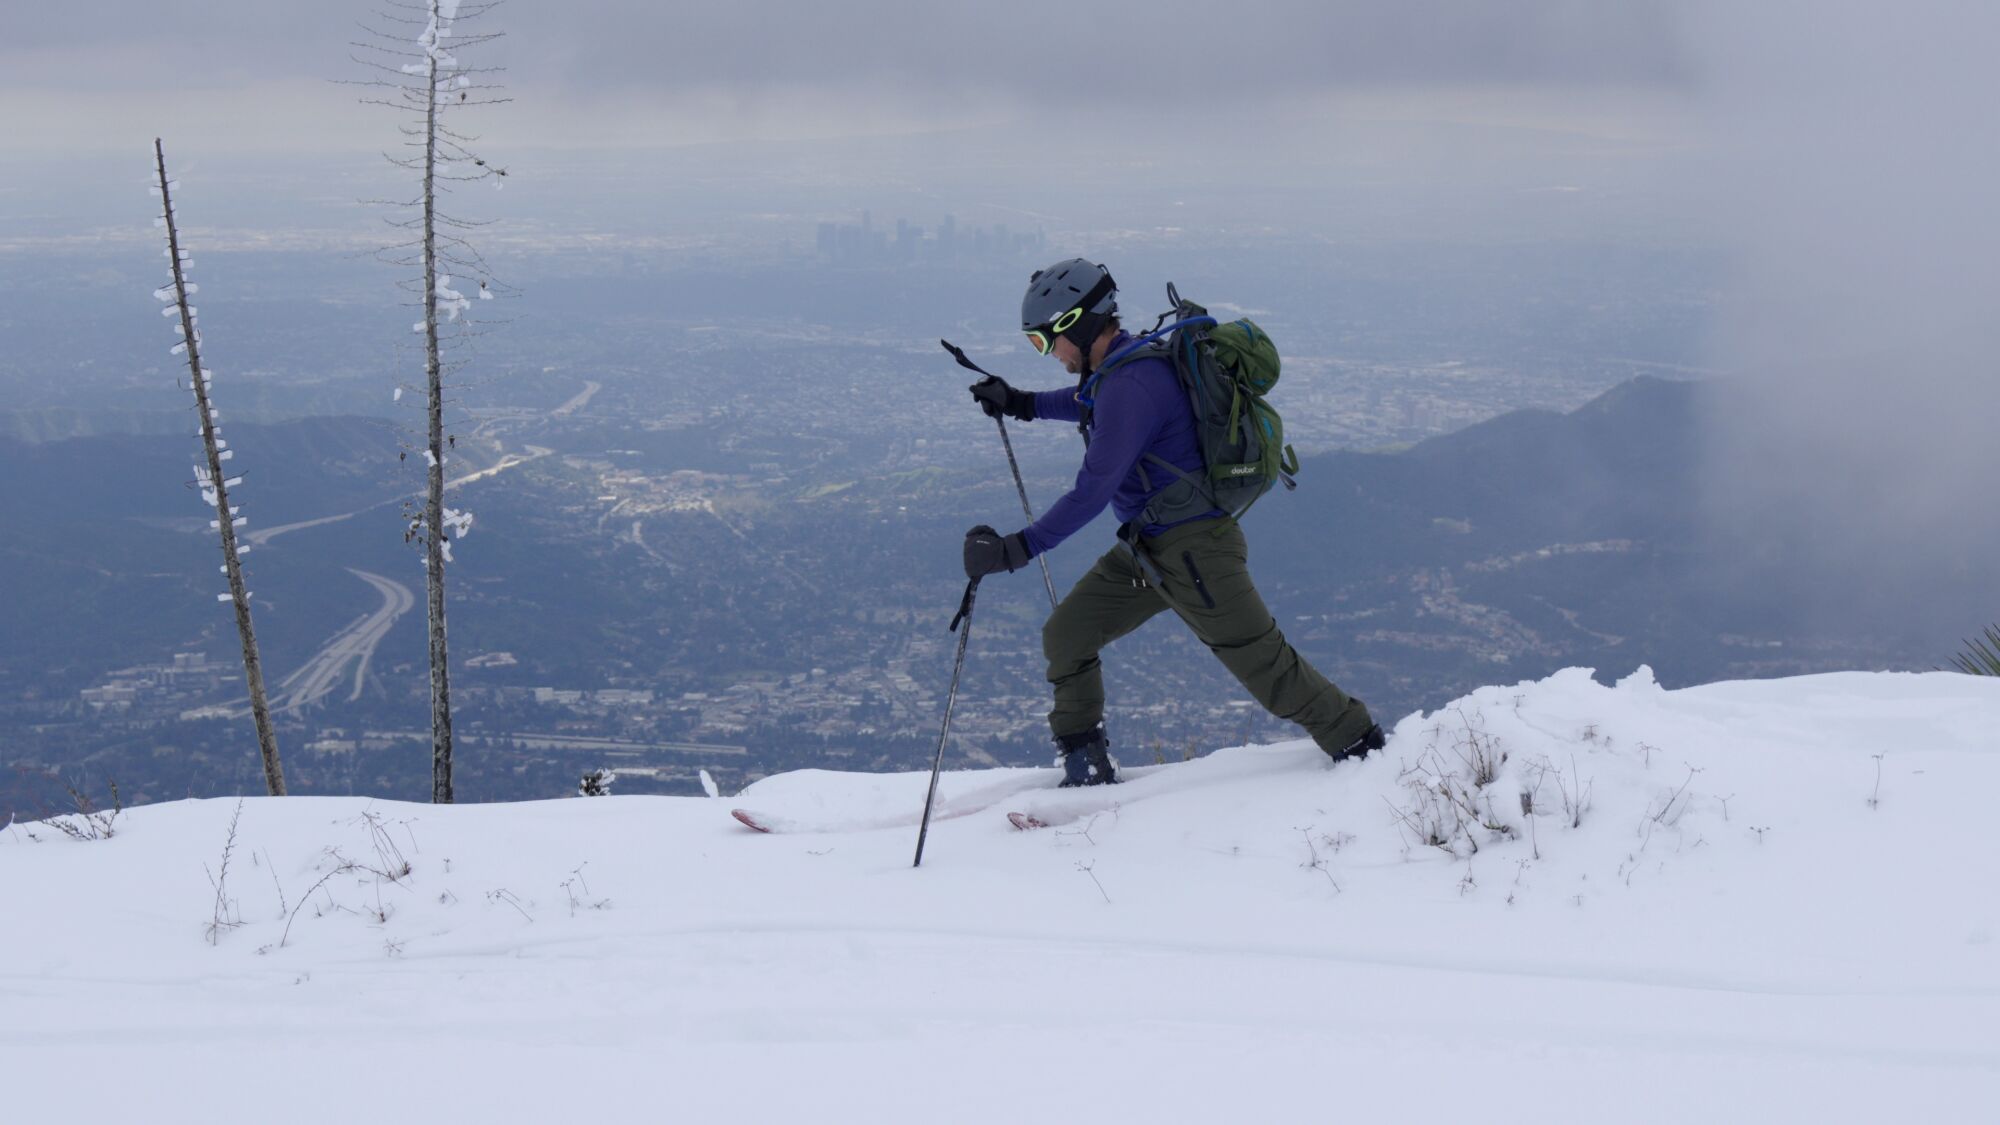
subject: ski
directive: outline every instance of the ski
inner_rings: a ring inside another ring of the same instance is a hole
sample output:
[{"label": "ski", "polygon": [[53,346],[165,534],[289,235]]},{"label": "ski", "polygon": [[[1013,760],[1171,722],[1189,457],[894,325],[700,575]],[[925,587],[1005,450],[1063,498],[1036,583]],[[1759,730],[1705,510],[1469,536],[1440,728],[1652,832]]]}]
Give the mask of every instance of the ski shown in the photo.
[{"label": "ski", "polygon": [[[915,827],[921,820],[917,811],[848,817],[827,816],[818,808],[803,816],[787,815],[770,808],[735,807],[729,813],[742,826],[762,834],[819,834]],[[960,819],[1021,799],[1025,793],[1057,792],[1063,773],[1058,767],[1010,771],[1014,775],[946,797],[941,793],[932,819],[937,820]],[[1140,778],[1165,767],[1155,765],[1142,765],[1121,771],[1121,777]]]},{"label": "ski", "polygon": [[761,815],[746,809],[737,808],[731,810],[731,816],[746,827],[760,833],[771,833],[777,829],[773,818]]},{"label": "ski", "polygon": [[1016,830],[1029,831],[1059,827],[1087,820],[1100,814],[1117,812],[1125,802],[1107,797],[1103,800],[1071,804],[1057,804],[1034,811],[1014,811],[1007,814],[1008,823]]},{"label": "ski", "polygon": [[[1054,827],[1137,800],[1206,784],[1216,778],[1214,758],[1207,757],[1181,762],[1149,763],[1118,767],[1119,785],[1061,788],[1062,769],[1049,767],[992,771],[997,775],[982,784],[978,774],[945,775],[951,794],[940,791],[932,820],[951,820],[1012,807],[1008,820],[1018,831]],[[763,834],[824,834],[902,829],[919,825],[921,800],[914,800],[908,811],[891,811],[898,804],[875,795],[868,810],[846,817],[817,806],[786,809],[782,797],[766,807],[733,807],[729,813],[741,828]],[[1301,747],[1286,751],[1251,750],[1236,760],[1254,764],[1249,774],[1324,767],[1325,757],[1315,748]],[[1246,775],[1241,766],[1228,769],[1224,776],[1231,779]],[[745,799],[757,800],[756,793],[745,793]],[[921,791],[912,787],[912,797],[921,797]]]}]

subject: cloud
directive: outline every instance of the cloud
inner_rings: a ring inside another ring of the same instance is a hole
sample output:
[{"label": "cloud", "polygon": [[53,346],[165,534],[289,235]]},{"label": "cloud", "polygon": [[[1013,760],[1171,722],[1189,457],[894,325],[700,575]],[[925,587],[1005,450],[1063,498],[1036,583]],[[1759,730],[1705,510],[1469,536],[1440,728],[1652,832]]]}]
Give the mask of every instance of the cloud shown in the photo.
[{"label": "cloud", "polygon": [[2000,530],[1993,485],[2000,470],[2000,228],[1989,194],[2000,168],[1990,115],[2000,96],[1988,49],[2000,34],[2000,13],[1990,6],[1921,0],[1882,13],[1838,5],[1735,5],[1710,7],[1692,37],[1705,104],[1724,142],[1714,172],[1721,232],[1736,260],[1712,344],[1715,364],[1737,373],[1738,398],[1711,421],[1710,501],[1721,531],[1747,550],[1781,536],[1806,563],[1796,582],[1824,590],[1826,612],[1891,619],[1943,581],[1985,576],[1985,604],[1964,604],[1962,628],[2000,612],[1989,582],[2000,569]]},{"label": "cloud", "polygon": [[[831,137],[1008,119],[1032,123],[1051,148],[1099,134],[1165,127],[1179,111],[1260,113],[1294,100],[1381,86],[1672,87],[1685,83],[1686,68],[1668,4],[1657,0],[1608,4],[1585,0],[1422,0],[1393,4],[1345,0],[1253,0],[1225,6],[1191,0],[1028,0],[1007,4],[945,4],[908,0],[664,5],[638,0],[582,0],[566,5],[499,4],[482,19],[461,19],[460,31],[506,31],[477,57],[502,65],[538,127],[560,138],[559,123],[666,121],[648,134],[705,139],[730,127]],[[357,76],[347,43],[361,37],[351,7],[224,0],[184,6],[105,0],[88,20],[51,5],[31,5],[10,16],[9,46],[0,47],[0,104],[81,102],[90,113],[61,135],[83,145],[114,99],[156,110],[208,105],[217,93]],[[283,103],[310,128],[339,113],[302,98]]]}]

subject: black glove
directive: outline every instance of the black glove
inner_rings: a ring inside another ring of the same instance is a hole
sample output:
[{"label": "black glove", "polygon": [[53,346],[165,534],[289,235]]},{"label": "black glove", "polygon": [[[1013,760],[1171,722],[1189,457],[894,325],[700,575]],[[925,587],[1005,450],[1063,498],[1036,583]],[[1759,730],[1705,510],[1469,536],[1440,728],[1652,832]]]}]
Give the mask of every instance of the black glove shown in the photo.
[{"label": "black glove", "polygon": [[1034,397],[1032,393],[1015,389],[998,377],[989,375],[967,388],[988,417],[997,417],[1002,413],[1024,422],[1035,420]]},{"label": "black glove", "polygon": [[1030,556],[1024,533],[1019,532],[1003,537],[991,526],[981,525],[967,531],[964,547],[964,567],[968,578],[978,578],[1004,570],[1010,572],[1027,565]]}]

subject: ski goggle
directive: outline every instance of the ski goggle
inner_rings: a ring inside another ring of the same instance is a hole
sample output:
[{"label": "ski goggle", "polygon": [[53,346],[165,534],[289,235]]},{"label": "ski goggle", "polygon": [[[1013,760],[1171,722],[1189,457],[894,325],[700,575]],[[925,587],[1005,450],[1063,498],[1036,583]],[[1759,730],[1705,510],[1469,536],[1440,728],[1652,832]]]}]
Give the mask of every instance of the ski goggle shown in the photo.
[{"label": "ski goggle", "polygon": [[1027,331],[1026,336],[1032,347],[1040,354],[1046,356],[1052,351],[1056,339],[1075,325],[1085,311],[1079,306],[1063,314],[1053,322],[1038,328]]}]

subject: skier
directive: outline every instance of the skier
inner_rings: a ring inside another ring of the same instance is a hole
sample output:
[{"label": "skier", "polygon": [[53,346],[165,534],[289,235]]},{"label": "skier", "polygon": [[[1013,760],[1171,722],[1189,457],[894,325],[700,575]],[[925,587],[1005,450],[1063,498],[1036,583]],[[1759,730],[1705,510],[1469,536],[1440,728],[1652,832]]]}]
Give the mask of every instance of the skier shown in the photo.
[{"label": "skier", "polygon": [[[1117,318],[1116,285],[1106,268],[1078,257],[1035,272],[1022,303],[1022,329],[1038,353],[1055,358],[1077,381],[1076,387],[1036,392],[1018,390],[992,375],[969,386],[972,396],[989,417],[1078,422],[1084,419],[1084,392],[1091,390],[1084,459],[1074,487],[1029,526],[1006,536],[983,524],[966,532],[963,563],[969,578],[1019,569],[1078,530],[1110,504],[1121,522],[1120,545],[1105,553],[1059,604],[1042,629],[1054,704],[1048,718],[1064,764],[1063,787],[1116,782],[1105,726],[1100,650],[1170,607],[1270,713],[1300,724],[1334,762],[1365,755],[1386,741],[1363,703],[1345,694],[1304,660],[1286,640],[1249,578],[1245,537],[1236,521],[1163,471],[1145,472],[1140,459],[1150,452],[1199,477],[1203,470],[1193,410],[1167,357],[1144,356],[1119,364],[1089,389],[1099,364],[1131,340]],[[1167,492],[1173,503],[1154,505]]]}]

